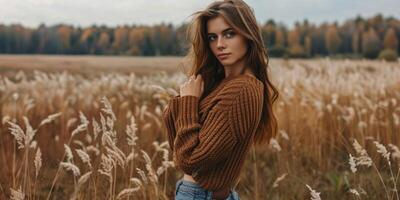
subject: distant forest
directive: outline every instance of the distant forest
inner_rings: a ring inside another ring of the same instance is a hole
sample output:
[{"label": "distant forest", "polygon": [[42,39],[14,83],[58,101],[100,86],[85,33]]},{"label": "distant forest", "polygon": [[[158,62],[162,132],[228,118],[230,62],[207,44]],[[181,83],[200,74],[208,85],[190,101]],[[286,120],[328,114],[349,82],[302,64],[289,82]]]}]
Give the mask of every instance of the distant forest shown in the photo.
[{"label": "distant forest", "polygon": [[[36,28],[28,28],[18,24],[5,25],[0,23],[0,54],[85,54],[110,55],[157,56],[184,55],[187,51],[188,43],[186,36],[187,23],[178,26],[162,23],[157,25],[149,26],[127,25],[110,28],[105,26],[94,26],[83,28],[62,24],[47,26],[43,24]],[[379,14],[370,18],[365,18],[358,16],[341,24],[336,23],[324,23],[317,26],[306,21],[296,22],[294,28],[290,30],[283,24],[270,20],[261,25],[262,35],[270,57],[303,57],[301,58],[324,56],[355,58],[376,58],[384,52],[399,55],[400,21],[392,17],[384,17]]]}]

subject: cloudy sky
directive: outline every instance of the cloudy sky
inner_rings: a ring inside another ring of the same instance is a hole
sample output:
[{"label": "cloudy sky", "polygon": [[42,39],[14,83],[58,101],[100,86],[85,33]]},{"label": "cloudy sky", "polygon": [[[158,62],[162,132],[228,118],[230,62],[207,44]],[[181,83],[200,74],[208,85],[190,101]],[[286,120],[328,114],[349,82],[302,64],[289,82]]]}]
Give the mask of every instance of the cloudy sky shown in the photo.
[{"label": "cloudy sky", "polygon": [[[157,23],[165,22],[177,25],[188,21],[190,14],[197,10],[205,8],[212,0],[104,0],[0,0],[0,24],[20,23],[26,26],[32,27],[36,27],[41,23],[48,25],[53,25],[59,23],[64,23],[77,26],[89,26],[94,24],[101,25],[114,26],[126,24],[147,24],[151,25]],[[292,27],[295,21],[302,21],[307,18],[311,23],[319,24],[323,22],[332,22],[337,21],[340,23],[349,18],[353,18],[358,14],[364,17],[370,17],[378,13],[382,13],[385,17],[389,16],[393,16],[400,19],[400,0],[245,0],[249,5],[254,8],[259,23],[263,23],[268,19],[274,19],[275,21],[285,23],[288,27]]]}]

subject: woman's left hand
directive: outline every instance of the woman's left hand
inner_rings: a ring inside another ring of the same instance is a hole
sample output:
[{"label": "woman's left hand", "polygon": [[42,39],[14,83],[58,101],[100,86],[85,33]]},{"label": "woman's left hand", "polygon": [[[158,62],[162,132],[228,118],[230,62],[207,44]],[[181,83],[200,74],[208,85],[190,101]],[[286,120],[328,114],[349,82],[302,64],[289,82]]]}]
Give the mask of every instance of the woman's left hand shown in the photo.
[{"label": "woman's left hand", "polygon": [[192,96],[201,97],[202,94],[204,90],[204,82],[201,75],[200,74],[196,76],[194,75],[193,75],[184,83],[180,86],[180,96]]}]

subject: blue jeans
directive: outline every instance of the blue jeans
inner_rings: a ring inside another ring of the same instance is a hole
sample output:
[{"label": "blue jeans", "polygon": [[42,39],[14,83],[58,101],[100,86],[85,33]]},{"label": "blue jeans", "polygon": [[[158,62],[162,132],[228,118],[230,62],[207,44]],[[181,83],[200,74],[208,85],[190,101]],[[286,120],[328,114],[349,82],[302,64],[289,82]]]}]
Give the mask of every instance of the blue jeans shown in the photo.
[{"label": "blue jeans", "polygon": [[[175,200],[212,200],[212,191],[205,190],[195,183],[189,181],[183,180],[183,178],[179,180],[178,180],[175,187]],[[238,193],[234,190],[231,190],[229,195],[227,199],[225,200],[240,200]]]}]

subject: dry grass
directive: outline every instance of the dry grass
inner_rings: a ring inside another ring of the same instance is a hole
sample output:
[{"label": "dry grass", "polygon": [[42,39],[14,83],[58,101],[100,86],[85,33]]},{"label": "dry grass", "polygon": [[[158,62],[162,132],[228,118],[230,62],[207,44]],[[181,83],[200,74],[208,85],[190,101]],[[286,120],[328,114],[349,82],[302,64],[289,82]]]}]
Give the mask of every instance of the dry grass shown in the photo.
[{"label": "dry grass", "polygon": [[[186,78],[181,73],[171,73],[176,67],[168,68],[167,72],[149,70],[141,76],[131,73],[137,70],[129,67],[104,68],[95,66],[113,66],[112,61],[90,58],[95,72],[90,76],[80,74],[78,68],[74,71],[56,72],[48,70],[52,64],[37,71],[34,65],[28,70],[19,72],[15,69],[26,69],[9,67],[0,77],[0,116],[2,120],[0,127],[0,162],[9,163],[0,169],[0,198],[51,199],[168,199],[173,199],[175,182],[182,174],[173,168],[164,128],[161,122],[161,113],[169,98]],[[271,75],[281,94],[276,110],[280,127],[279,135],[267,146],[251,150],[241,175],[241,181],[236,189],[242,199],[311,199],[372,199],[397,199],[398,154],[400,122],[400,64],[375,61],[334,61],[323,59],[319,60],[271,60]],[[374,169],[360,163],[360,147],[373,163]],[[142,58],[120,58],[128,64]],[[165,58],[176,64],[180,62],[180,58]],[[360,143],[359,149],[353,149],[354,139]],[[350,153],[355,164],[349,164]],[[153,62],[167,63],[162,59]],[[391,147],[385,153],[384,147]],[[145,59],[149,66],[152,61]],[[57,62],[67,62],[60,58]],[[353,173],[355,166],[358,172]],[[0,63],[7,59],[1,58]]]},{"label": "dry grass", "polygon": [[39,70],[45,72],[57,72],[65,70],[72,74],[78,74],[87,77],[97,76],[101,73],[107,73],[111,72],[126,73],[135,72],[136,75],[148,75],[157,71],[173,72],[181,69],[181,67],[176,67],[181,65],[182,58],[178,57],[143,57],[121,56],[78,56],[56,55],[0,55],[0,70],[1,74],[9,76],[14,76],[18,69],[27,72],[31,72],[34,70]]}]

